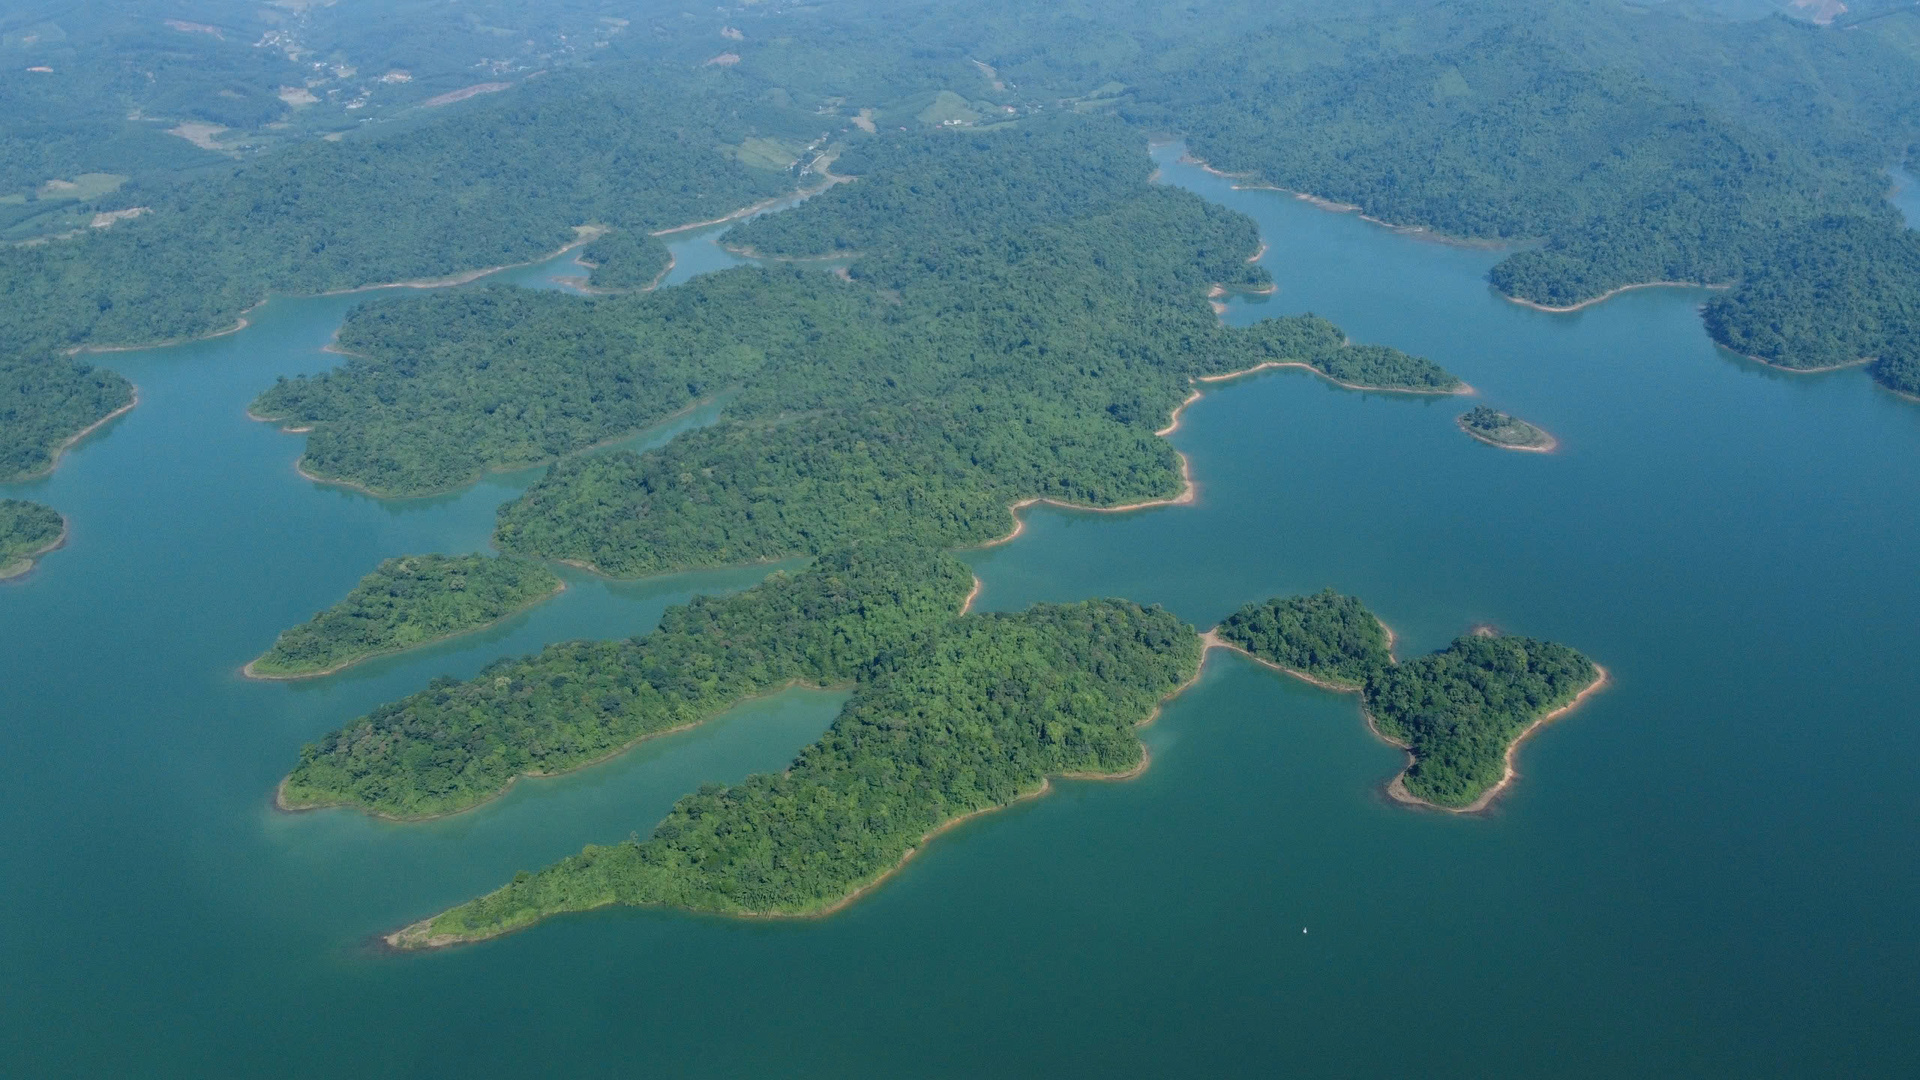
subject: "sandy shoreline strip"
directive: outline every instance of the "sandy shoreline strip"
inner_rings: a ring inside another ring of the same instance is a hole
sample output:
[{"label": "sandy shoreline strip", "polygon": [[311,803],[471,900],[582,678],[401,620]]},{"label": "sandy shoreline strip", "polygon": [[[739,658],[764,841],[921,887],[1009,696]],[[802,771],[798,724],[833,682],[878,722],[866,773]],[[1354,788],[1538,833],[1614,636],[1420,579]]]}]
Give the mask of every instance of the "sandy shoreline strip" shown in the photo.
[{"label": "sandy shoreline strip", "polygon": [[[1594,680],[1566,704],[1534,720],[1510,743],[1505,752],[1503,778],[1465,807],[1444,807],[1413,795],[1404,786],[1404,770],[1387,786],[1387,794],[1397,802],[1457,814],[1473,814],[1482,812],[1511,785],[1518,775],[1514,761],[1520,745],[1544,725],[1572,711],[1611,682],[1610,674],[1604,667],[1594,664],[1597,674]],[[1375,726],[1369,713],[1368,726],[1382,740],[1405,749],[1404,745],[1388,737]]]},{"label": "sandy shoreline strip", "polygon": [[768,198],[719,217],[653,231],[650,236],[661,237],[739,220],[772,208],[790,200],[803,200],[823,192],[838,184],[853,181],[855,177],[838,175],[831,172],[832,161],[817,159],[807,168],[823,178],[823,182],[813,187]]},{"label": "sandy shoreline strip", "polygon": [[1509,295],[1503,294],[1510,302],[1539,311],[1560,314],[1576,312],[1601,303],[1618,295],[1631,291],[1654,288],[1683,288],[1725,290],[1731,285],[1676,281],[1658,281],[1631,284],[1618,287],[1595,297],[1567,306],[1551,306]]},{"label": "sandy shoreline strip", "polygon": [[255,664],[265,658],[265,654],[247,663],[240,671],[242,677],[251,680],[285,682],[328,676],[367,661],[399,654],[487,630],[531,609],[566,591],[567,584],[562,579],[547,593],[486,623],[408,645],[361,655],[321,671],[280,674],[258,674],[254,669]]},{"label": "sandy shoreline strip", "polygon": [[972,580],[972,588],[965,598],[959,612],[961,616],[967,615],[971,610],[972,606],[983,590],[983,582],[976,574]]},{"label": "sandy shoreline strip", "polygon": [[1456,426],[1464,433],[1476,440],[1497,448],[1514,451],[1551,454],[1556,452],[1560,444],[1558,439],[1550,433],[1533,425],[1539,431],[1549,440],[1544,446],[1527,446],[1504,443],[1490,438],[1468,427],[1462,418],[1456,418]]},{"label": "sandy shoreline strip", "polygon": [[609,231],[609,226],[591,224],[575,226],[576,239],[552,251],[521,262],[504,264],[432,278],[373,284],[324,292],[316,295],[327,297],[356,294],[373,291],[404,288],[421,289],[434,289],[462,285],[505,270],[522,268],[552,259],[587,244]]},{"label": "sandy shoreline strip", "polygon": [[[1465,807],[1445,807],[1414,796],[1404,785],[1405,767],[1386,785],[1386,794],[1399,803],[1457,814],[1472,814],[1482,812],[1509,787],[1518,774],[1514,762],[1519,745],[1544,725],[1574,710],[1611,681],[1605,667],[1595,664],[1596,678],[1568,703],[1534,720],[1507,747],[1504,757],[1504,773],[1502,779]],[[1200,635],[1204,649],[1220,648],[1237,653],[1263,666],[1332,692],[1360,694],[1363,718],[1369,731],[1377,738],[1408,753],[1407,764],[1411,767],[1412,757],[1408,745],[1389,736],[1379,728],[1366,705],[1362,686],[1333,683],[1254,655],[1243,648],[1219,638],[1217,627]],[[1379,622],[1387,637],[1390,656],[1397,640],[1391,628]]]},{"label": "sandy shoreline strip", "polygon": [[24,483],[42,479],[52,474],[58,466],[63,456],[83,440],[114,420],[130,412],[140,404],[139,387],[129,383],[132,393],[131,400],[67,438],[51,451],[47,465],[34,472],[16,477],[7,483]]},{"label": "sandy shoreline strip", "polygon": [[1221,374],[1192,377],[1195,383],[1209,384],[1230,381],[1268,370],[1291,368],[1304,369],[1342,388],[1366,392],[1407,394],[1426,396],[1471,396],[1478,393],[1473,387],[1463,381],[1454,389],[1434,389],[1374,386],[1344,382],[1303,361],[1267,361],[1249,368]]},{"label": "sandy shoreline strip", "polygon": [[998,546],[1012,541],[1023,533],[1026,524],[1020,512],[1036,505],[1048,505],[1062,509],[1105,514],[1120,513],[1165,506],[1190,505],[1197,500],[1197,487],[1193,479],[1190,461],[1185,454],[1175,451],[1181,463],[1182,492],[1174,496],[1107,507],[1086,506],[1049,498],[1029,498],[1010,505],[1009,510],[1015,518],[1015,527],[1007,535],[977,545],[981,548]]}]

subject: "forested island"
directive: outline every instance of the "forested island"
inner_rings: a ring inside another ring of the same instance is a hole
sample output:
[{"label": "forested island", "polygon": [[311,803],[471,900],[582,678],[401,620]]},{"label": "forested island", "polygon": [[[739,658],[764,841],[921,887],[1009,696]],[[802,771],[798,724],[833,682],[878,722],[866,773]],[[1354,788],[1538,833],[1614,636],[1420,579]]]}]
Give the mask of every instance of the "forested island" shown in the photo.
[{"label": "forested island", "polygon": [[0,503],[0,580],[21,576],[32,569],[38,557],[59,547],[66,535],[66,521],[57,511],[41,504],[15,499],[2,499]]},{"label": "forested island", "polygon": [[552,596],[564,587],[558,577],[544,565],[524,559],[431,554],[390,558],[362,579],[340,603],[281,633],[270,650],[244,667],[246,676],[264,679],[294,679],[330,674],[367,659],[412,648],[484,628]]},{"label": "forested island", "polygon": [[1480,441],[1506,449],[1539,452],[1550,452],[1558,446],[1556,438],[1536,426],[1504,412],[1481,405],[1458,417],[1456,422],[1463,432]]},{"label": "forested island", "polygon": [[1461,812],[1483,809],[1512,777],[1511,755],[1519,740],[1539,724],[1564,711],[1604,682],[1605,672],[1574,649],[1555,643],[1484,633],[1465,635],[1443,650],[1405,662],[1394,662],[1383,626],[1357,600],[1326,591],[1311,597],[1278,598],[1246,606],[1209,633],[1210,640],[1330,688],[1359,691],[1370,723],[1381,736],[1408,750],[1411,764],[1388,788],[1397,799]]},{"label": "forested island", "polygon": [[1163,611],[1109,600],[1036,607],[1019,614],[967,615],[867,666],[854,695],[827,733],[782,773],[757,775],[733,786],[710,785],[680,801],[646,839],[587,849],[538,873],[520,875],[501,889],[388,936],[400,948],[433,947],[492,938],[557,914],[616,904],[655,905],[734,915],[804,916],[831,913],[886,876],[944,827],[1046,790],[1049,776],[1128,776],[1146,762],[1135,728],[1197,670],[1200,650],[1190,627]]}]

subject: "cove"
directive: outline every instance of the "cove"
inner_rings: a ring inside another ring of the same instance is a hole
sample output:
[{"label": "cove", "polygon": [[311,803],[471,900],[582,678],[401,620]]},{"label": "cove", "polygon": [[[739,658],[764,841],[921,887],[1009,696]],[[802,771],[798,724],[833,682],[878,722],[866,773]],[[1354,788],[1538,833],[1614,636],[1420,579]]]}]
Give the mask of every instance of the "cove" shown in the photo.
[{"label": "cove", "polygon": [[[1910,522],[1920,491],[1920,412],[1853,372],[1794,377],[1716,351],[1698,325],[1699,292],[1646,289],[1567,316],[1524,310],[1484,283],[1496,254],[1418,240],[1178,165],[1176,147],[1160,150],[1163,177],[1257,218],[1278,292],[1231,300],[1227,319],[1314,310],[1363,340],[1424,352],[1480,389],[1474,401],[1346,392],[1297,370],[1210,387],[1172,439],[1193,461],[1197,502],[1118,516],[1033,508],[1017,541],[973,554],[987,610],[1104,594],[1160,603],[1203,628],[1247,600],[1332,586],[1361,597],[1395,628],[1405,657],[1482,623],[1573,644],[1610,668],[1615,685],[1523,746],[1516,787],[1479,820],[1406,810],[1378,794],[1402,758],[1367,734],[1354,703],[1215,651],[1200,682],[1144,731],[1154,765],[1129,784],[1076,783],[945,834],[884,887],[831,920],[768,924],[621,909],[568,918],[473,948],[395,957],[368,940],[590,843],[649,828],[681,792],[780,765],[828,723],[838,698],[792,694],[438,823],[401,826],[344,813],[274,814],[267,799],[301,744],[385,700],[553,640],[639,633],[692,591],[745,587],[760,568],[618,584],[574,574],[564,595],[492,630],[304,684],[247,684],[233,673],[280,629],[334,600],[385,555],[483,549],[494,512],[532,477],[498,473],[455,495],[387,503],[298,478],[299,440],[243,418],[245,403],[273,378],[330,364],[319,352],[354,297],[272,302],[234,336],[112,359],[142,389],[143,406],[75,449],[52,478],[0,491],[50,503],[74,521],[72,542],[0,596],[1,841],[11,918],[0,922],[1,1037],[20,1075],[795,1075],[1323,1074],[1348,1075],[1897,1074],[1920,1050],[1911,995],[1920,803],[1910,661],[1920,647]],[[1510,454],[1467,439],[1452,420],[1476,401],[1528,418],[1561,438],[1554,455]],[[512,272],[533,285],[570,272],[562,263]]]}]

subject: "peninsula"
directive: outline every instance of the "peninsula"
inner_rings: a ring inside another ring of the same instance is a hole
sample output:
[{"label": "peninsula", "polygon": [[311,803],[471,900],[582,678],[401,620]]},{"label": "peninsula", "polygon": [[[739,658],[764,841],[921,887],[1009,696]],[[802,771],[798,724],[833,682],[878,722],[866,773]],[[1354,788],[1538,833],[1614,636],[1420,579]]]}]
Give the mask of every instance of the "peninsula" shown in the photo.
[{"label": "peninsula", "polygon": [[1237,649],[1262,662],[1326,688],[1360,693],[1370,727],[1381,737],[1409,751],[1409,766],[1387,786],[1396,800],[1457,812],[1479,812],[1512,782],[1514,746],[1539,725],[1567,712],[1606,682],[1606,672],[1569,646],[1483,630],[1458,638],[1445,649],[1401,664],[1392,660],[1384,627],[1358,601],[1328,591],[1313,596],[1269,600],[1242,608],[1206,636],[1208,644]]},{"label": "peninsula", "polygon": [[1200,648],[1192,629],[1170,614],[1117,599],[954,618],[910,648],[874,660],[834,725],[783,773],[757,775],[730,787],[711,785],[683,798],[647,838],[586,849],[538,873],[523,874],[494,892],[393,933],[385,939],[398,948],[431,948],[491,938],[556,915],[616,904],[663,906],[738,916],[788,917],[825,915],[840,909],[896,870],[938,832],[970,817],[1040,794],[1054,776],[1125,777],[1140,770],[1146,755],[1134,729],[1155,714],[1159,701],[1190,681],[1199,666]]},{"label": "peninsula", "polygon": [[1553,451],[1559,445],[1554,437],[1536,426],[1506,413],[1481,405],[1458,417],[1455,421],[1463,432],[1475,439],[1503,449],[1544,453]]},{"label": "peninsula", "polygon": [[389,559],[360,581],[342,602],[281,633],[272,648],[242,669],[247,677],[259,679],[296,679],[328,675],[370,658],[414,648],[484,628],[532,606],[565,589],[559,578],[545,566],[526,560],[478,555],[452,556],[433,554]]},{"label": "peninsula", "polygon": [[67,529],[63,516],[47,506],[18,499],[0,499],[0,581],[20,576],[31,570],[39,557],[60,547],[65,541]]},{"label": "peninsula", "polygon": [[300,762],[281,785],[278,803],[286,810],[348,805],[389,819],[414,820],[469,810],[505,792],[519,775],[555,775],[613,756],[641,740],[707,720],[746,699],[791,685],[827,686],[850,682],[876,657],[955,617],[972,588],[972,575],[958,560],[896,546],[835,552],[795,575],[776,574],[754,589],[729,597],[698,597],[687,605],[669,608],[654,633],[627,641],[560,643],[531,656],[498,661],[467,682],[438,679],[425,690],[379,709],[304,749]]}]

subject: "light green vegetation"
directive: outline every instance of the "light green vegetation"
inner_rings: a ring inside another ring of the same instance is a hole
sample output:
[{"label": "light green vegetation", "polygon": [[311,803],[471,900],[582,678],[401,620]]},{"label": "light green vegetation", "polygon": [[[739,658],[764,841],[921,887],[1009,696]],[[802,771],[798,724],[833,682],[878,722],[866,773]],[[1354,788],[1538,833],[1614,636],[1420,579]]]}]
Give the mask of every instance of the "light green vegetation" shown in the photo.
[{"label": "light green vegetation", "polygon": [[0,482],[24,479],[51,470],[56,452],[77,434],[134,402],[134,389],[126,379],[115,373],[62,357],[25,359],[0,357]]},{"label": "light green vegetation", "polygon": [[778,574],[754,589],[726,598],[703,597],[667,611],[655,632],[626,642],[563,642],[532,656],[496,662],[465,683],[443,678],[419,693],[381,708],[308,747],[281,789],[282,804],[289,807],[350,806],[392,818],[420,818],[464,810],[500,794],[517,776],[563,772],[614,753],[640,739],[708,719],[745,698],[793,683],[828,685],[852,681],[878,656],[904,646],[955,616],[971,585],[971,575],[954,559],[896,547],[836,553],[795,575]]},{"label": "light green vegetation", "polygon": [[1535,722],[1573,701],[1601,676],[1592,661],[1567,646],[1527,638],[1478,634],[1461,637],[1442,651],[1394,664],[1378,620],[1357,601],[1328,591],[1313,596],[1270,600],[1246,606],[1221,624],[1217,636],[1261,659],[1324,681],[1361,690],[1365,708],[1381,734],[1407,747],[1413,761],[1399,780],[1411,797],[1445,808],[1467,807],[1504,780],[1507,752]]},{"label": "light green vegetation", "polygon": [[800,915],[829,912],[886,875],[942,826],[1042,791],[1049,775],[1123,775],[1141,766],[1144,752],[1133,729],[1198,668],[1199,644],[1190,627],[1163,611],[1104,600],[960,618],[913,646],[876,659],[832,728],[782,773],[757,775],[729,788],[714,784],[682,799],[645,840],[595,847],[390,937],[397,946],[418,947],[484,939],[557,914],[614,904],[663,905],[717,913]]},{"label": "light green vegetation", "polygon": [[0,500],[0,579],[16,577],[32,569],[35,559],[58,544],[65,533],[65,520],[59,513],[41,504],[15,499]]},{"label": "light green vegetation", "polygon": [[89,202],[116,191],[129,179],[128,175],[108,173],[83,173],[70,180],[54,179],[42,184],[36,194],[38,199],[43,201],[62,200],[85,201]]},{"label": "light green vegetation", "polygon": [[1247,605],[1221,622],[1214,632],[1218,639],[1270,662],[1330,684],[1361,689],[1371,675],[1392,663],[1389,638],[1380,621],[1355,598],[1338,594],[1329,588],[1317,594],[1272,599]]},{"label": "light green vegetation", "polygon": [[1478,406],[1457,418],[1458,425],[1471,436],[1502,447],[1525,449],[1549,449],[1556,443],[1553,437],[1538,427],[1505,413],[1486,406]]},{"label": "light green vegetation", "polygon": [[330,673],[370,657],[404,650],[481,628],[538,603],[562,588],[559,579],[545,566],[524,560],[480,555],[451,556],[432,554],[388,559],[358,583],[342,602],[281,633],[271,649],[246,667],[247,675],[266,678],[296,678]]}]

